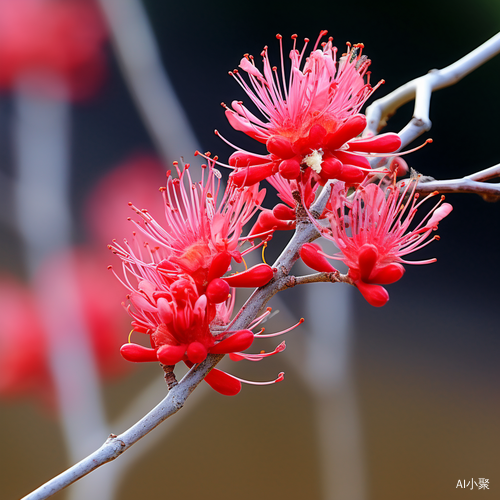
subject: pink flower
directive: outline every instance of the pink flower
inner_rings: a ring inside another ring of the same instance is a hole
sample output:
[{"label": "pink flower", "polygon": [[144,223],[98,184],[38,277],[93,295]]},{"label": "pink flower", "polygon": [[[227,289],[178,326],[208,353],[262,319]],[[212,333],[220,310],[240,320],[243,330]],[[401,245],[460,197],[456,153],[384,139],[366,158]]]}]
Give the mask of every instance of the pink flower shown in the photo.
[{"label": "pink flower", "polygon": [[[265,195],[265,190],[259,190],[257,185],[242,189],[238,188],[231,182],[221,194],[219,172],[213,168],[213,160],[209,167],[203,166],[203,175],[201,183],[193,183],[189,173],[189,164],[181,171],[175,162],[179,178],[172,178],[169,171],[166,187],[160,189],[163,193],[166,223],[162,226],[145,210],[140,210],[131,204],[130,205],[142,219],[134,223],[138,231],[136,238],[137,242],[141,241],[147,249],[148,266],[158,268],[167,281],[184,272],[193,278],[201,293],[207,292],[209,300],[215,301],[211,294],[212,280],[220,278],[228,271],[232,259],[241,264],[244,255],[256,247],[252,246],[241,252],[239,247],[249,239],[241,236],[243,227],[259,209]],[[233,286],[263,286],[273,277],[272,269],[266,265],[261,265],[242,274],[241,283],[247,276],[249,285],[243,283]],[[126,249],[115,244],[111,247],[127,262],[133,264],[143,261],[141,249],[138,245],[138,254],[126,243]],[[218,303],[227,299],[228,287],[224,298],[214,302]]]},{"label": "pink flower", "polygon": [[[452,211],[452,205],[443,202],[444,196],[438,202],[413,229],[409,229],[417,211],[426,200],[439,193],[434,193],[418,202],[419,194],[414,192],[419,178],[413,177],[397,185],[393,183],[388,186],[385,193],[378,184],[361,185],[350,198],[347,194],[344,183],[337,183],[331,193],[331,209],[329,213],[330,229],[319,227],[324,237],[333,241],[341,252],[330,258],[343,261],[349,268],[349,275],[366,300],[372,305],[378,307],[385,305],[389,298],[387,291],[381,286],[397,282],[403,275],[405,270],[402,264],[422,264],[433,263],[435,259],[420,261],[406,261],[402,257],[422,248],[439,237],[429,237],[437,228],[440,221]],[[308,265],[314,264],[313,258],[309,260]],[[318,271],[326,271],[323,267]],[[309,255],[313,249],[308,249]]]},{"label": "pink flower", "polygon": [[[125,344],[120,350],[124,358],[135,363],[157,361],[170,367],[182,361],[189,366],[204,361],[208,354],[237,354],[239,359],[249,356],[240,352],[252,345],[254,335],[250,330],[226,331],[234,305],[234,290],[230,294],[231,287],[258,287],[267,284],[273,276],[273,270],[266,264],[260,264],[246,271],[225,277],[232,259],[241,263],[244,254],[253,249],[252,245],[244,251],[240,251],[240,245],[249,239],[241,236],[243,227],[259,208],[265,193],[255,185],[241,189],[230,183],[222,193],[219,176],[211,160],[209,166],[204,165],[201,183],[192,183],[188,165],[181,171],[175,163],[179,177],[174,180],[168,172],[167,185],[160,189],[164,197],[166,224],[162,226],[145,211],[132,206],[141,219],[135,223],[137,230],[133,247],[126,242],[123,247],[114,242],[109,248],[122,259],[123,275],[122,283],[129,290],[127,310],[132,317],[133,331],[149,335],[151,348],[134,343]],[[240,391],[242,381],[219,370],[212,370],[205,380],[222,394],[231,395]]]},{"label": "pink flower", "polygon": [[233,101],[232,109],[226,108],[226,115],[232,127],[265,144],[269,154],[263,156],[240,150],[233,154],[229,163],[235,170],[232,174],[233,180],[239,185],[250,185],[278,173],[286,179],[301,181],[305,171],[312,171],[315,180],[321,184],[330,179],[338,179],[350,184],[359,184],[371,168],[367,158],[371,154],[395,152],[402,144],[397,134],[389,133],[370,138],[358,138],[366,125],[366,117],[358,113],[362,106],[375,89],[369,83],[369,78],[365,79],[370,62],[362,53],[363,45],[348,46],[347,52],[338,60],[336,48],[332,46],[332,37],[318,49],[321,38],[328,32],[322,31],[309,57],[304,58],[308,39],[300,52],[296,48],[296,35],[292,36],[295,45],[290,53],[291,69],[287,80],[285,74],[281,36],[277,36],[280,41],[281,55],[281,72],[275,67],[271,67],[266,48],[262,51],[263,63],[263,73],[256,67],[252,56],[247,55],[240,61],[240,68],[247,73],[248,83],[236,69],[232,74],[264,117],[260,120],[238,101]]}]

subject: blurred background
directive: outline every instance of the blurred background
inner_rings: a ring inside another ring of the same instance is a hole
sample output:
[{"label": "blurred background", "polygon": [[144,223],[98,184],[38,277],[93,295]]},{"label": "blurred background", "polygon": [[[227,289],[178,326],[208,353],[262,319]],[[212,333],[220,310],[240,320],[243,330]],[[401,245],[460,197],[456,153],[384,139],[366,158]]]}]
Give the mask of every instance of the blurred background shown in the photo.
[{"label": "blurred background", "polygon": [[[0,0],[0,497],[18,499],[102,444],[110,432],[121,433],[167,394],[159,366],[129,366],[117,353],[129,334],[129,318],[120,305],[126,293],[105,267],[116,263],[105,244],[130,234],[128,200],[162,218],[159,190],[170,162],[183,156],[189,163],[196,148],[227,158],[232,151],[212,133],[215,128],[241,147],[255,148],[250,140],[230,128],[219,103],[248,99],[226,71],[236,68],[243,53],[258,55],[265,44],[277,65],[279,56],[276,34],[315,38],[325,28],[341,51],[347,41],[365,43],[365,52],[372,60],[372,82],[386,80],[370,101],[435,68],[446,67],[494,35],[500,26],[500,4],[491,0],[404,3],[392,1],[372,2],[210,2],[27,0]],[[455,211],[440,224],[440,240],[419,253],[418,258],[438,257],[435,265],[407,267],[405,278],[388,288],[391,300],[382,310],[370,307],[356,291],[345,286],[321,284],[285,291],[271,305],[280,311],[265,327],[270,332],[291,325],[303,316],[307,321],[287,336],[288,351],[258,364],[226,363],[232,374],[255,380],[266,380],[285,370],[286,381],[273,387],[245,387],[237,397],[227,398],[200,386],[181,411],[121,457],[53,498],[60,499],[204,498],[345,500],[452,499],[464,494],[457,482],[489,478],[491,499],[499,496],[499,358],[500,206],[471,195],[448,195]],[[433,94],[430,113],[434,143],[405,158],[412,168],[439,179],[460,177],[497,164],[500,103],[497,91],[500,63],[498,55],[456,85]],[[392,117],[385,131],[399,131],[412,116],[413,103],[408,103]],[[274,237],[265,255],[268,262],[277,256],[288,235]]]}]

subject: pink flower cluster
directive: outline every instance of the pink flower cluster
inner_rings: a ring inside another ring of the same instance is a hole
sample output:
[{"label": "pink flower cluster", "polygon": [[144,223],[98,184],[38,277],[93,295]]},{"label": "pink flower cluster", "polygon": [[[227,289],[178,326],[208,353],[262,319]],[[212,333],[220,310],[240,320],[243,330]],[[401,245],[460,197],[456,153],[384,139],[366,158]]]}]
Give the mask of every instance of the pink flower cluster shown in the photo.
[{"label": "pink flower cluster", "polygon": [[[240,352],[250,347],[254,339],[251,329],[227,331],[234,305],[234,287],[261,287],[273,278],[273,270],[268,264],[260,264],[241,272],[226,276],[233,263],[242,263],[246,254],[259,246],[251,245],[243,251],[242,246],[249,239],[242,236],[243,227],[260,208],[266,192],[255,185],[241,189],[231,183],[221,190],[220,174],[214,167],[214,162],[210,161],[208,166],[204,164],[201,183],[193,183],[187,164],[182,170],[175,162],[178,178],[173,178],[168,172],[166,187],[161,188],[164,200],[166,222],[162,226],[146,211],[131,206],[139,217],[134,223],[136,227],[133,246],[126,241],[123,246],[115,242],[110,247],[123,261],[123,283],[129,291],[127,309],[132,318],[133,331],[149,335],[151,347],[129,342],[120,350],[125,359],[136,362],[158,361],[170,367],[182,361],[189,366],[204,361],[208,354],[235,354],[237,359],[264,357],[269,354],[249,355]],[[237,394],[241,387],[240,380],[214,368],[205,379],[216,391],[229,395]]]},{"label": "pink flower cluster", "polygon": [[[272,352],[252,355],[243,353],[259,335],[251,331],[269,312],[256,319],[245,330],[231,331],[235,287],[261,287],[273,280],[275,270],[264,263],[231,275],[234,265],[244,263],[244,255],[271,240],[274,230],[295,229],[298,213],[308,214],[319,235],[333,242],[340,251],[331,258],[343,261],[349,268],[348,279],[372,306],[383,306],[389,297],[384,286],[399,280],[404,275],[404,256],[425,246],[438,236],[431,236],[442,219],[450,213],[452,206],[440,200],[416,225],[414,219],[423,202],[415,191],[419,179],[415,176],[398,184],[395,177],[405,172],[405,162],[395,157],[402,142],[396,133],[388,133],[371,137],[362,135],[367,122],[360,110],[375,88],[370,85],[368,69],[370,62],[362,53],[363,45],[348,46],[347,52],[339,57],[331,39],[319,44],[325,34],[323,30],[309,55],[305,56],[308,39],[299,51],[294,34],[290,55],[291,69],[287,78],[280,35],[281,69],[271,66],[266,47],[262,53],[263,69],[258,69],[252,56],[246,54],[239,66],[246,78],[237,69],[231,73],[264,118],[259,118],[237,100],[225,112],[231,126],[265,145],[267,152],[260,154],[237,149],[227,162],[232,170],[227,187],[221,188],[220,175],[208,153],[201,183],[192,183],[188,165],[181,169],[176,163],[177,179],[168,174],[166,187],[162,188],[166,221],[161,225],[146,211],[131,205],[139,218],[135,223],[134,243],[121,245],[115,242],[110,247],[123,261],[123,283],[129,292],[127,309],[132,318],[133,331],[149,335],[150,347],[128,342],[120,351],[127,360],[138,362],[157,361],[169,367],[183,361],[189,366],[204,361],[209,354],[229,354],[233,360],[245,359],[258,360],[283,350],[284,342]],[[299,252],[305,263],[319,272],[337,273],[317,243],[306,243]],[[221,394],[234,395],[241,389],[241,380],[214,368],[205,380]],[[330,224],[319,223],[309,211],[318,193],[328,182],[332,192],[320,218]],[[262,208],[265,193],[258,184],[266,179],[275,189],[283,202],[270,209]],[[369,159],[374,156],[396,158],[394,170],[372,170]],[[242,236],[244,226],[259,212],[258,218],[247,236]],[[426,264],[433,259],[413,263]]]},{"label": "pink flower cluster", "polygon": [[[322,217],[329,220],[330,226],[327,230],[311,217],[324,237],[334,242],[341,252],[332,258],[342,260],[349,268],[349,276],[368,302],[375,306],[383,306],[389,298],[384,286],[399,280],[404,272],[402,256],[425,246],[440,220],[451,212],[452,206],[440,201],[414,230],[410,230],[410,224],[423,201],[417,203],[418,194],[414,193],[418,180],[414,178],[400,185],[395,184],[396,175],[407,173],[406,163],[394,153],[401,147],[401,140],[395,132],[373,136],[361,136],[368,122],[360,109],[380,83],[373,87],[369,84],[369,59],[362,54],[363,44],[348,45],[347,51],[339,58],[331,37],[320,45],[320,41],[328,32],[322,31],[309,57],[305,57],[308,38],[301,50],[297,50],[297,35],[292,35],[293,47],[290,52],[291,70],[286,77],[281,35],[277,35],[280,44],[281,71],[270,63],[267,48],[262,51],[263,70],[258,69],[252,56],[245,55],[238,66],[247,74],[247,81],[237,69],[231,73],[265,119],[259,119],[239,101],[233,101],[232,109],[226,108],[226,116],[232,127],[267,145],[267,154],[257,154],[237,149],[228,162],[233,170],[230,177],[239,185],[248,186],[265,179],[275,188],[284,204],[278,204],[271,210],[263,210],[251,233],[255,235],[267,231],[295,228],[297,196],[307,211],[315,199],[318,188],[328,182],[334,183],[331,196]],[[309,266],[321,272],[336,272],[317,244],[309,243],[302,248],[301,256]],[[376,172],[383,179],[378,183],[368,158],[379,156],[392,156],[391,171]]]}]

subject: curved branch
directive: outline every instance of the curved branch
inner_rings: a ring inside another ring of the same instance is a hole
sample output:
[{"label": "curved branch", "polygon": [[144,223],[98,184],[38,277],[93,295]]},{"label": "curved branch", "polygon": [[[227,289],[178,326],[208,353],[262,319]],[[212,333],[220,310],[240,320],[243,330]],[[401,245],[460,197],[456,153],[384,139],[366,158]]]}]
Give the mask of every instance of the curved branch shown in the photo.
[{"label": "curved branch", "polygon": [[380,129],[386,125],[388,119],[403,105],[415,99],[414,113],[412,118],[399,134],[401,138],[403,147],[431,128],[432,123],[429,118],[430,101],[432,92],[454,84],[500,52],[500,32],[483,44],[456,62],[440,70],[432,70],[427,74],[405,84],[386,96],[376,101],[367,108],[366,113],[368,124],[364,133],[368,135],[376,135]]}]

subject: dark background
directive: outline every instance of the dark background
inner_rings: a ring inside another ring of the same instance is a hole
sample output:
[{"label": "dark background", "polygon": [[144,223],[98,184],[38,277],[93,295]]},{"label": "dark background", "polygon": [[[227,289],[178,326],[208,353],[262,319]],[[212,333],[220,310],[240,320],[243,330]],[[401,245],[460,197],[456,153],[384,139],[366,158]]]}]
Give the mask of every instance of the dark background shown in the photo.
[{"label": "dark background", "polygon": [[[490,478],[490,498],[498,497],[499,395],[499,295],[500,205],[488,203],[473,195],[448,195],[455,210],[440,226],[441,241],[425,249],[418,258],[438,257],[435,265],[408,267],[404,279],[388,288],[392,300],[382,309],[370,308],[358,294],[355,298],[353,363],[363,431],[370,499],[456,498],[457,479],[485,477]],[[231,151],[213,134],[214,127],[239,145],[251,144],[243,135],[230,131],[219,102],[247,98],[226,71],[235,68],[244,52],[257,56],[267,43],[277,63],[276,33],[282,33],[285,43],[292,33],[314,40],[321,29],[327,29],[341,50],[347,41],[365,43],[365,52],[372,60],[372,82],[387,81],[370,100],[380,97],[433,68],[444,68],[497,33],[500,19],[500,6],[493,0],[464,1],[376,2],[205,2],[169,2],[145,1],[162,53],[163,61],[203,149],[227,158]],[[132,468],[118,498],[205,498],[320,499],[317,449],[310,395],[298,374],[302,368],[278,357],[266,371],[286,370],[286,382],[271,388],[245,388],[236,399],[210,394],[195,413],[190,413],[167,440],[158,442],[154,452]],[[422,138],[432,137],[435,143],[406,158],[411,167],[439,179],[462,176],[498,163],[500,58],[495,58],[456,85],[433,94],[431,108],[432,131]],[[99,97],[74,107],[74,211],[80,218],[83,199],[101,175],[133,152],[152,150],[151,143],[134,107],[110,49],[110,75]],[[17,498],[66,466],[55,420],[26,401],[3,404],[1,481],[6,498]],[[162,375],[149,366],[105,390],[112,413],[150,377]],[[6,227],[2,239],[2,268],[23,274],[17,237]],[[9,96],[3,96],[0,110],[2,168],[8,176],[12,169],[8,142]],[[386,130],[399,131],[412,116],[412,102],[399,109]],[[283,297],[293,309],[300,308],[300,290]],[[251,379],[258,372],[255,364],[243,372]],[[84,229],[75,232],[75,239],[85,240]],[[269,247],[268,261],[280,249]],[[52,441],[49,461],[46,451],[49,437]]]}]

